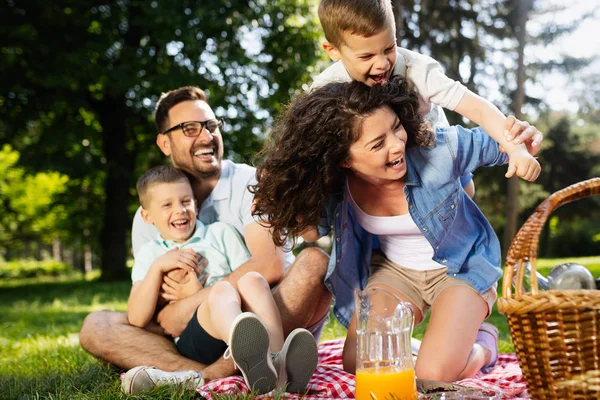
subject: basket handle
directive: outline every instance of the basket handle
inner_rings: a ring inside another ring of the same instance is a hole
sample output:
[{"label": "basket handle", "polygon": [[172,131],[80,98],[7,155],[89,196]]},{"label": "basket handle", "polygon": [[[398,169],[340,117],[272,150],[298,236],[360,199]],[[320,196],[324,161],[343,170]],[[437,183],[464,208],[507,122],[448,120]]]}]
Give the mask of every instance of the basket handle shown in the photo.
[{"label": "basket handle", "polygon": [[531,292],[534,294],[538,293],[538,285],[536,273],[537,269],[536,264],[539,239],[542,229],[549,215],[556,209],[563,205],[582,198],[600,194],[600,178],[593,178],[567,187],[552,194],[538,206],[534,212],[525,222],[512,241],[507,254],[503,279],[503,297],[509,300],[512,296],[512,283],[515,264],[518,265],[515,286],[515,297],[520,298],[523,292],[523,279],[525,275],[527,262],[531,264]]}]

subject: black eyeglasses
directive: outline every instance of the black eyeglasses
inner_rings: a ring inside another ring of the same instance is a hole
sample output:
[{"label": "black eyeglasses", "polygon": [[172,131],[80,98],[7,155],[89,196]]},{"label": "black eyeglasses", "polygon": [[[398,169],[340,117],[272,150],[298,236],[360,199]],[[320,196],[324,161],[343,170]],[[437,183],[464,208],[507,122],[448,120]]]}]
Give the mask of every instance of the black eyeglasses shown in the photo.
[{"label": "black eyeglasses", "polygon": [[223,123],[223,119],[211,119],[206,121],[193,121],[183,122],[174,126],[162,133],[167,134],[177,129],[181,129],[184,135],[188,137],[197,137],[202,131],[205,127],[209,133],[213,134]]}]

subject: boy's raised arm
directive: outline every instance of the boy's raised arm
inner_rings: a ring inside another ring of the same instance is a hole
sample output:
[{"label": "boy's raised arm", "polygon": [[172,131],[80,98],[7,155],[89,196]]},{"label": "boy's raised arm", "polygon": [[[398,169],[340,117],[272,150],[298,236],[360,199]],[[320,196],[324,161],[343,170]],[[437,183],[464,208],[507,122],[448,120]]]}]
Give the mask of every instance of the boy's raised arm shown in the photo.
[{"label": "boy's raised arm", "polygon": [[[535,155],[539,151],[543,137],[539,131],[525,122],[518,121],[514,128],[505,134],[504,122],[506,118],[502,112],[491,103],[472,92],[462,84],[446,76],[441,66],[437,61],[430,57],[407,49],[398,48],[399,57],[397,63],[400,74],[405,71],[405,77],[412,82],[420,97],[429,102],[457,112],[470,120],[483,127],[486,132],[508,151],[510,149],[502,144],[511,142],[517,145],[525,142],[529,154]],[[517,124],[526,124],[526,130],[521,126]],[[507,138],[506,142],[501,139]]]},{"label": "boy's raised arm", "polygon": [[538,130],[526,123],[513,119],[508,119],[498,108],[488,101],[468,90],[458,104],[455,111],[482,127],[509,155],[509,166],[505,177],[510,177],[516,173],[519,177],[529,181],[534,180],[539,175],[540,167],[537,161],[528,151],[527,147],[523,143],[517,144],[508,141],[505,134],[506,131],[511,132],[515,124],[519,125],[516,130],[521,132],[520,139],[523,133],[535,134]]}]

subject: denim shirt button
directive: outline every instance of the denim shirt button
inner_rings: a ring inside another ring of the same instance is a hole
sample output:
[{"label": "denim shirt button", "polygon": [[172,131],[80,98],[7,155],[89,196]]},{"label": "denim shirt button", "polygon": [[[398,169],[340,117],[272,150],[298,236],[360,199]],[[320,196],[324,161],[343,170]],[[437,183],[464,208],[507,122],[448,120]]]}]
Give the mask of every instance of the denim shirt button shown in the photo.
[{"label": "denim shirt button", "polygon": [[426,232],[429,230],[427,228],[423,228],[423,231]]},{"label": "denim shirt button", "polygon": [[340,242],[340,238],[339,237],[335,239],[337,240],[335,241]]},{"label": "denim shirt button", "polygon": [[339,217],[339,213],[336,213],[336,217]]},{"label": "denim shirt button", "polygon": [[451,209],[454,209],[455,207],[455,206],[453,203],[451,206]]},{"label": "denim shirt button", "polygon": [[412,209],[413,209],[414,205],[413,207],[413,204],[410,204],[409,208]]},{"label": "denim shirt button", "polygon": [[448,263],[447,262],[447,259],[443,259],[442,262],[444,264]]}]

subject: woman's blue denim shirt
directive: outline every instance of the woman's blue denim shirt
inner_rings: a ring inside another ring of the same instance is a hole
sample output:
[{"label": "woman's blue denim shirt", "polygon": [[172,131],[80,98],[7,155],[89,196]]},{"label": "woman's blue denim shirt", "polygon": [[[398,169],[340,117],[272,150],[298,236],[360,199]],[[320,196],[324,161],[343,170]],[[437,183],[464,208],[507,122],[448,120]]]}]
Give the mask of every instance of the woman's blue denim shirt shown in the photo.
[{"label": "woman's blue denim shirt", "polygon": [[[491,166],[503,164],[508,161],[507,155],[501,152],[497,143],[480,128],[470,130],[459,126],[436,129],[436,141],[433,147],[410,147],[406,149],[407,171],[404,191],[408,202],[410,215],[434,249],[433,260],[448,267],[447,273],[454,277],[465,280],[481,293],[489,290],[502,274],[500,266],[501,258],[499,241],[493,229],[481,211],[463,190],[459,178],[471,172],[480,166]],[[325,284],[335,297],[334,314],[343,325],[347,327],[354,311],[353,292],[355,288],[364,289],[369,275],[372,250],[379,247],[377,237],[369,233],[358,224],[354,211],[348,201],[347,191],[333,196],[327,203],[319,228],[319,235],[325,235],[333,230],[335,239],[326,277]]]}]

